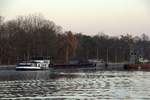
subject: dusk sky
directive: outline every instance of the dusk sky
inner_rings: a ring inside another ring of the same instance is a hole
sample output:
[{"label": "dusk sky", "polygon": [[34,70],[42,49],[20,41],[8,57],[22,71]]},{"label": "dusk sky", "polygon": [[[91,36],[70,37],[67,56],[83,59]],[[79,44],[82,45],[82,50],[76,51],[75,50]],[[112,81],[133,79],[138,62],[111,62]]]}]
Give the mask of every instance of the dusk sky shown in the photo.
[{"label": "dusk sky", "polygon": [[110,35],[119,35],[125,33],[127,33],[135,35],[139,35],[143,33],[150,35],[150,0],[0,0],[0,15],[5,17],[6,19],[10,19],[15,18],[19,15],[25,15],[37,13],[41,13],[44,17],[49,19],[50,20],[63,27],[63,30],[70,30],[74,32],[81,32],[89,35],[93,35],[99,33],[97,32],[102,32],[106,33]]}]

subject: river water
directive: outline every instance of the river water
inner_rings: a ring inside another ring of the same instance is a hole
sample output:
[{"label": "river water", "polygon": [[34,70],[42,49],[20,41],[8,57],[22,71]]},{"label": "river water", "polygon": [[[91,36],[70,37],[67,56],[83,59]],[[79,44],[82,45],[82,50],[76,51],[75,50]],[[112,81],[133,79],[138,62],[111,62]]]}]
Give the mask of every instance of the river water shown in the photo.
[{"label": "river water", "polygon": [[146,99],[150,99],[150,72],[136,71],[111,71],[89,70],[83,70],[77,69],[79,70],[58,70],[36,71],[26,71],[4,70],[0,70],[0,99],[14,99],[20,100],[18,99],[25,100],[37,100],[35,99],[52,100],[101,100],[99,99],[106,100],[104,99],[109,100],[107,99],[114,100],[124,100],[128,99],[129,100]]}]

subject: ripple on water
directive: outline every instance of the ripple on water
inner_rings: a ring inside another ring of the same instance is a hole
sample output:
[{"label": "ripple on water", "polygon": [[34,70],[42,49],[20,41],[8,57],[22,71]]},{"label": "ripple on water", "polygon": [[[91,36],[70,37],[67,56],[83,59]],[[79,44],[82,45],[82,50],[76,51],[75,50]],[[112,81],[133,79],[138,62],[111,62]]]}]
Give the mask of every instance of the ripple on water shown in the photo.
[{"label": "ripple on water", "polygon": [[[0,81],[0,98],[7,99],[11,98],[12,99],[57,99],[55,100],[62,99],[66,99],[70,100],[71,99],[75,100],[80,99],[91,99],[89,100],[98,99],[143,99],[145,98],[150,99],[150,94],[149,96],[150,90],[150,84],[149,86],[150,80],[150,73],[148,72],[113,72],[105,71],[107,72],[98,71],[100,72],[88,73],[62,73],[58,75],[55,75],[58,77],[54,78],[46,78],[46,80],[41,80],[43,79],[37,80],[22,80],[4,81]],[[44,77],[48,77],[50,76],[46,76]],[[45,74],[48,75],[50,74]]]}]

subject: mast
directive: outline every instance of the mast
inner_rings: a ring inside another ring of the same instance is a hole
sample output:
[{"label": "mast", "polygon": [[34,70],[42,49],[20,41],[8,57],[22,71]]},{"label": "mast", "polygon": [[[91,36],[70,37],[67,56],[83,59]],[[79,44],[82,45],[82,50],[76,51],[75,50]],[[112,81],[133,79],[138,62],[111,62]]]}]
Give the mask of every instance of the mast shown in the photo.
[{"label": "mast", "polygon": [[115,48],[115,63],[117,63],[117,48]]},{"label": "mast", "polygon": [[99,58],[99,49],[97,48],[96,55],[97,61]]},{"label": "mast", "polygon": [[106,61],[108,64],[108,47],[107,50],[107,55],[106,53],[107,56]]},{"label": "mast", "polygon": [[65,58],[66,62],[67,64],[68,62],[69,57],[67,56],[69,56],[68,51],[68,45],[66,48],[66,60]]}]

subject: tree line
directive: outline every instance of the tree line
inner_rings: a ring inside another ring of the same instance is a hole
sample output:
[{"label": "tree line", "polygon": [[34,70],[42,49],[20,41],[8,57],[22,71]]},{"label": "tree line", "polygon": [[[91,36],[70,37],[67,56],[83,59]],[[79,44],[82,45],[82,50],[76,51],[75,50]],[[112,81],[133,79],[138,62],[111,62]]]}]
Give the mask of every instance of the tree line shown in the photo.
[{"label": "tree line", "polygon": [[142,34],[140,37],[136,36],[134,37],[131,35],[127,34],[116,37],[110,36],[103,33],[100,33],[96,35],[92,36],[84,35],[81,33],[74,33],[71,31],[67,31],[63,32],[61,27],[57,25],[53,22],[39,15],[30,15],[28,16],[20,16],[14,19],[5,21],[4,17],[0,16],[0,64],[15,64],[17,61],[17,59],[26,60],[30,59],[30,57],[42,56],[43,57],[50,57],[51,60],[55,63],[66,63],[71,59],[103,59],[104,61],[119,62],[128,61],[129,59],[129,55],[131,44],[141,52],[145,58],[149,59],[150,58],[149,47],[150,43],[149,38],[146,34]]}]

